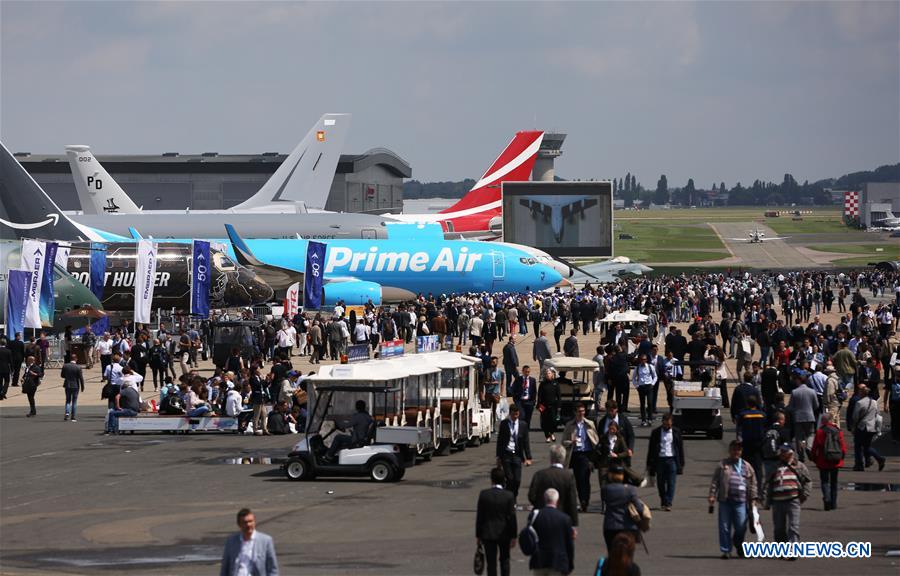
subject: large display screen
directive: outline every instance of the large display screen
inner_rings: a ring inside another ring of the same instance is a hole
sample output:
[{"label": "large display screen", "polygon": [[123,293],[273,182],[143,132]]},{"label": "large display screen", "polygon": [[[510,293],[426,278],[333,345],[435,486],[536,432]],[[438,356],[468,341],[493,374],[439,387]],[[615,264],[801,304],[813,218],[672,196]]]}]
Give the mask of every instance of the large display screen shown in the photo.
[{"label": "large display screen", "polygon": [[531,246],[556,256],[613,256],[613,221],[612,187],[610,181],[600,182],[506,182],[502,183],[503,209],[503,241]]}]

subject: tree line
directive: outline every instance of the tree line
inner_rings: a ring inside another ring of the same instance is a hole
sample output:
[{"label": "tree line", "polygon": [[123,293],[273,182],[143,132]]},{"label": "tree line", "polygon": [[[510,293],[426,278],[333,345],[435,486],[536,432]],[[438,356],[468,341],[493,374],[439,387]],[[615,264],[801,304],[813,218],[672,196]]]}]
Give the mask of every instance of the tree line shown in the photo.
[{"label": "tree line", "polygon": [[[746,187],[740,181],[728,188],[724,182],[713,183],[710,188],[702,189],[697,187],[693,178],[689,178],[686,184],[680,187],[670,187],[666,175],[661,175],[653,189],[646,189],[630,171],[623,178],[613,178],[613,197],[623,199],[626,207],[669,204],[689,206],[713,201],[730,205],[828,205],[832,203],[831,196],[825,189],[858,190],[864,182],[900,182],[900,163],[878,167],[874,170],[854,172],[840,177],[800,183],[788,172],[779,183],[757,179]],[[476,183],[472,178],[456,182],[434,182],[424,183],[414,180],[404,182],[404,199],[432,198],[461,198]]]}]

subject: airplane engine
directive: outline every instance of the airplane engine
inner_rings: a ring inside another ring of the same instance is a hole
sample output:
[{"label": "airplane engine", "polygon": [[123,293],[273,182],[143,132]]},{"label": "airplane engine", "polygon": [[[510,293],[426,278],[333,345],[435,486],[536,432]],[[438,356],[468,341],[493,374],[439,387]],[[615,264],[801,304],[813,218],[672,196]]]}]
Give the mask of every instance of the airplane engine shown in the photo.
[{"label": "airplane engine", "polygon": [[348,305],[365,305],[370,299],[374,305],[380,305],[382,302],[382,287],[378,283],[367,281],[353,280],[342,282],[331,282],[325,285],[323,289],[324,296],[323,301],[325,306],[334,306],[338,301],[342,300]]},{"label": "airplane engine", "polygon": [[490,219],[489,224],[489,229],[491,232],[498,233],[502,232],[502,216],[495,216]]}]

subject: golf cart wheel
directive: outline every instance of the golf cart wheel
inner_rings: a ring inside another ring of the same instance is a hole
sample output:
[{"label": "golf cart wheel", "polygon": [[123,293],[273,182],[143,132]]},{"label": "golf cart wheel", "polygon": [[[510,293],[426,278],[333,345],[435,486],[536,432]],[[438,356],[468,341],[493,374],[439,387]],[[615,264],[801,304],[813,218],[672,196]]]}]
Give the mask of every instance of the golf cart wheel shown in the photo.
[{"label": "golf cart wheel", "polygon": [[723,438],[723,430],[722,428],[718,428],[718,429],[710,431],[707,432],[707,436],[710,438],[719,440]]},{"label": "golf cart wheel", "polygon": [[445,456],[450,454],[450,449],[451,443],[449,439],[441,439],[438,448],[435,452],[436,455],[441,456]]},{"label": "golf cart wheel", "polygon": [[284,470],[288,479],[295,481],[300,481],[312,479],[313,475],[309,465],[307,461],[301,458],[291,458],[286,464]]},{"label": "golf cart wheel", "polygon": [[402,467],[397,470],[393,481],[398,481],[402,479],[405,475],[406,467]]},{"label": "golf cart wheel", "polygon": [[370,478],[376,482],[391,482],[397,474],[397,472],[393,466],[388,462],[383,460],[379,460],[372,464],[369,471]]}]

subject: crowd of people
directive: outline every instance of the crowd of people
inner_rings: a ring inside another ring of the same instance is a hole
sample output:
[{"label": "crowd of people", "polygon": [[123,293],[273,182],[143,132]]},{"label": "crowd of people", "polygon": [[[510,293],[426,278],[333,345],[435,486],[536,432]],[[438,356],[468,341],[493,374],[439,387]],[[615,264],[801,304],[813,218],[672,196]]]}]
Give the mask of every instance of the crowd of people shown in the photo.
[{"label": "crowd of people", "polygon": [[[146,409],[150,381],[159,395],[159,413],[220,414],[239,418],[241,428],[261,435],[300,431],[307,416],[304,379],[291,360],[306,356],[311,364],[343,358],[352,344],[376,347],[384,341],[414,342],[417,336],[435,335],[441,347],[459,349],[479,358],[479,396],[484,406],[496,409],[511,398],[507,417],[499,422],[492,486],[479,497],[477,532],[491,574],[509,572],[509,549],[518,536],[515,512],[524,468],[534,463],[528,431],[539,426],[550,449],[550,467],[535,474],[527,493],[532,512],[525,527],[539,535],[530,559],[533,570],[567,574],[574,569],[572,539],[577,538],[578,514],[591,511],[594,471],[597,477],[607,553],[598,566],[599,573],[638,574],[633,559],[650,507],[638,498],[635,487],[655,481],[662,512],[675,510],[676,484],[687,463],[683,438],[671,415],[675,386],[684,379],[719,388],[736,433],[727,455],[711,473],[709,504],[718,507],[719,547],[724,559],[740,546],[758,508],[772,510],[776,541],[799,542],[801,506],[811,494],[810,462],[817,468],[825,511],[837,509],[838,475],[848,451],[845,432],[851,433],[854,471],[886,465],[872,441],[884,431],[883,411],[900,423],[900,363],[896,333],[900,322],[900,275],[882,272],[831,274],[823,272],[757,273],[732,272],[635,279],[565,291],[510,294],[423,295],[398,307],[367,305],[360,311],[339,305],[330,313],[302,313],[262,323],[247,346],[235,347],[212,375],[201,375],[197,365],[205,328],[187,324],[170,333],[164,324],[153,334],[145,327],[125,327],[96,337],[88,330],[82,338],[99,361],[109,410],[106,433],[117,432],[117,419]],[[597,367],[590,397],[564,422],[560,408],[566,375],[544,365],[556,353],[577,357],[589,341]],[[0,347],[0,399],[19,382],[23,362],[30,390],[42,374],[41,338],[25,343],[19,333]],[[652,429],[647,454],[635,454],[635,431],[630,418],[632,388],[639,399],[635,422]],[[635,309],[646,317],[639,323],[604,322],[609,313]],[[532,359],[520,360],[515,341],[533,334]],[[67,414],[75,420],[75,398],[67,395]],[[900,426],[892,425],[891,436],[900,442]]]}]

